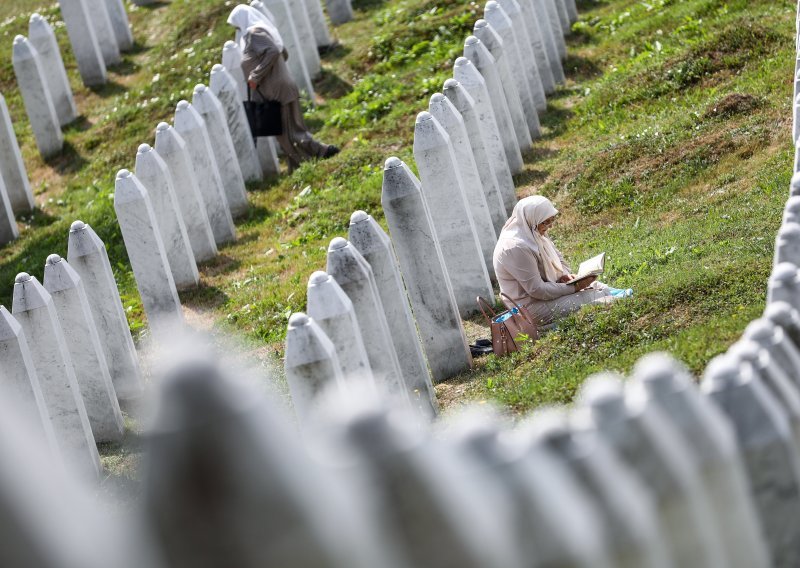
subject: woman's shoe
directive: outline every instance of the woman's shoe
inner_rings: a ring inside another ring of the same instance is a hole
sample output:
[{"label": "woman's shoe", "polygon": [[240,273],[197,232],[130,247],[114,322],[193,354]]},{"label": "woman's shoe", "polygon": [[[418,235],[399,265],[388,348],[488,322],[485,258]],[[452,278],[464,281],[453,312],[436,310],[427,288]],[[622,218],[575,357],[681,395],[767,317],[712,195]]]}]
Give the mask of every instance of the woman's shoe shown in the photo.
[{"label": "woman's shoe", "polygon": [[324,160],[332,157],[340,153],[340,149],[337,146],[333,145],[328,145],[328,147],[325,152],[323,156]]}]

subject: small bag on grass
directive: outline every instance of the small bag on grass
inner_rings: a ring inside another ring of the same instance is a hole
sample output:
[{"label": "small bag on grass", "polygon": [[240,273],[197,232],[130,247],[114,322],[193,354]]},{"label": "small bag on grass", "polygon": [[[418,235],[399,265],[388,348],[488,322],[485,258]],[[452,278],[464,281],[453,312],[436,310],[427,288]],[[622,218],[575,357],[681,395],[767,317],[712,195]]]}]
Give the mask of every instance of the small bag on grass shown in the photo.
[{"label": "small bag on grass", "polygon": [[534,342],[539,338],[538,328],[526,310],[501,292],[502,299],[504,299],[515,306],[511,309],[498,314],[484,298],[478,297],[477,302],[480,309],[490,326],[493,352],[498,356],[503,356],[518,351],[524,341]]}]

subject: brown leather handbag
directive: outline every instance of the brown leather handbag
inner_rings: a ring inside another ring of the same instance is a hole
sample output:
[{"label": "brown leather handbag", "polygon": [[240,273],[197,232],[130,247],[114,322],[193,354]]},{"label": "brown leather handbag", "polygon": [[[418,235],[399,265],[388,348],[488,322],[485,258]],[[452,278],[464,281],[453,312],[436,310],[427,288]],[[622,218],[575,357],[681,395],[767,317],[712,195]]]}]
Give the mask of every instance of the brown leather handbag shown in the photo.
[{"label": "brown leather handbag", "polygon": [[523,341],[535,342],[539,336],[538,329],[526,309],[520,306],[506,295],[501,293],[501,297],[514,305],[512,309],[497,314],[491,305],[483,297],[477,297],[477,302],[480,309],[490,326],[493,351],[498,356],[503,356],[518,351]]}]

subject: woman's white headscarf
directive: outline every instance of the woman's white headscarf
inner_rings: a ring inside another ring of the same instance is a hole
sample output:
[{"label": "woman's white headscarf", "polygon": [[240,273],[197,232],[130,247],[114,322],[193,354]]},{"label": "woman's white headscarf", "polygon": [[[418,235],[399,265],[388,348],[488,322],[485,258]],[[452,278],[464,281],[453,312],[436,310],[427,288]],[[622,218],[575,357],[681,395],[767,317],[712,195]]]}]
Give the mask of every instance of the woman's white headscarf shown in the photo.
[{"label": "woman's white headscarf", "polygon": [[534,251],[542,260],[547,281],[555,282],[564,275],[564,271],[560,256],[551,240],[537,231],[536,227],[559,212],[548,199],[542,196],[536,195],[521,199],[515,206],[511,216],[502,229],[499,239],[515,239]]},{"label": "woman's white headscarf", "polygon": [[[270,14],[269,16],[260,10],[250,6],[240,4],[234,8],[227,19],[227,23],[237,28],[236,42],[237,40],[244,51],[244,37],[251,28],[260,28],[266,30],[272,38],[281,52],[284,48],[284,44],[281,36],[277,28],[274,23],[274,19]],[[267,9],[263,8],[265,12],[269,13]]]}]

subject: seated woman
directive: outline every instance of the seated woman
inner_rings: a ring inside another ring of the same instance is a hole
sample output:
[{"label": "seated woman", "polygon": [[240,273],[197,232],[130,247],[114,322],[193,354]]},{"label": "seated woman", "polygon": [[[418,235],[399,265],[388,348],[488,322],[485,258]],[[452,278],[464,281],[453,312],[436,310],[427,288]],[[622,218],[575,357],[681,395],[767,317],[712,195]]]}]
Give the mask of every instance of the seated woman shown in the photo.
[{"label": "seated woman", "polygon": [[243,51],[242,69],[252,92],[251,97],[258,102],[265,100],[281,102],[281,117],[284,133],[276,138],[288,160],[290,172],[295,169],[303,162],[313,158],[328,158],[338,153],[339,149],[335,146],[321,143],[315,140],[304,123],[299,98],[300,93],[297,85],[290,75],[286,62],[288,55],[279,32],[273,23],[257,9],[244,5],[238,5],[232,11],[227,21],[237,29],[237,38]]},{"label": "seated woman", "polygon": [[612,289],[590,277],[573,284],[565,284],[574,277],[561,254],[547,235],[547,231],[554,223],[558,211],[546,197],[536,195],[520,200],[514,208],[512,215],[503,228],[494,252],[493,263],[501,292],[526,309],[540,326],[549,325],[586,305],[608,303],[619,297],[630,295],[631,291]]}]

